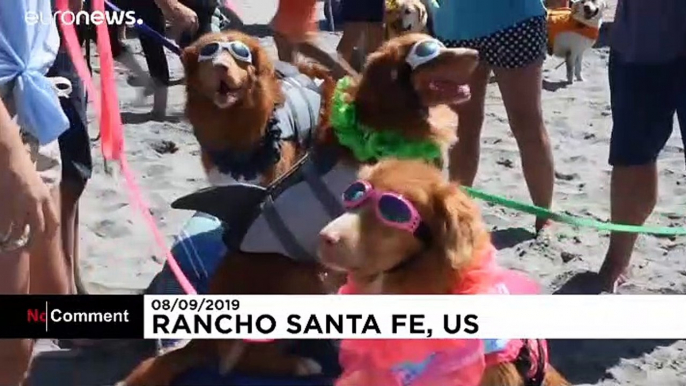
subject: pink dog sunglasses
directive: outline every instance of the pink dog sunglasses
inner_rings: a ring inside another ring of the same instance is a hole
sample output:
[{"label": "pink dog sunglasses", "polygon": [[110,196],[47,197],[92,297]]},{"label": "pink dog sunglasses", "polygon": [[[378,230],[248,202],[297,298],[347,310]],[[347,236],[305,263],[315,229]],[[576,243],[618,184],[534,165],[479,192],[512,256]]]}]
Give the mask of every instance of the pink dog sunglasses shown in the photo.
[{"label": "pink dog sunglasses", "polygon": [[375,205],[375,213],[378,219],[384,224],[390,227],[411,233],[428,247],[430,240],[430,232],[428,227],[421,218],[421,216],[413,204],[401,195],[393,192],[380,192],[374,189],[368,181],[362,180],[358,180],[350,185],[342,194],[343,202],[346,209],[353,209],[358,207],[369,200],[372,200]]}]

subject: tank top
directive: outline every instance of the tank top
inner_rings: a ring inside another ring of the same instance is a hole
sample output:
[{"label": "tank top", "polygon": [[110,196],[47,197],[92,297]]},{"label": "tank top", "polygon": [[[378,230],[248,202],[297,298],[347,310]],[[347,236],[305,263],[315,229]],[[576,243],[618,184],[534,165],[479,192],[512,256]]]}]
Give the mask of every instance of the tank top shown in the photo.
[{"label": "tank top", "polygon": [[544,16],[546,11],[542,0],[440,0],[438,8],[429,2],[430,11],[432,15],[434,32],[439,39],[446,40],[464,40],[485,37],[516,24],[527,19],[539,16]]}]

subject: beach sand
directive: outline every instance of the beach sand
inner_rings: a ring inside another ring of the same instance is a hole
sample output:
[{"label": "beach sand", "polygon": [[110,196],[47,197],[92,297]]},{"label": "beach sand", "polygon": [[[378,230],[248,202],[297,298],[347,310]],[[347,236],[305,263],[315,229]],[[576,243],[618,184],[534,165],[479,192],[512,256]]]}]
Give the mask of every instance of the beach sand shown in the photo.
[{"label": "beach sand", "polygon": [[[607,71],[608,52],[606,34],[597,47],[586,55],[584,66],[585,81],[564,86],[564,67],[555,69],[562,59],[550,58],[545,63],[543,101],[545,120],[553,146],[556,166],[555,209],[602,220],[609,219],[609,191],[610,169],[607,162],[611,125]],[[170,209],[172,200],[206,185],[198,155],[199,149],[183,116],[184,90],[182,85],[171,86],[167,121],[151,122],[145,114],[151,107],[151,102],[141,107],[135,105],[136,91],[127,85],[125,72],[118,68],[118,90],[125,126],[128,159],[156,219],[169,244],[191,213]],[[94,142],[95,170],[81,203],[81,270],[88,288],[95,293],[134,293],[143,290],[162,266],[162,259],[143,221],[130,205],[123,183],[105,175],[98,145]],[[569,280],[585,271],[596,271],[602,262],[609,240],[608,233],[556,224],[553,237],[547,241],[533,239],[533,217],[480,202],[485,221],[492,230],[500,264],[527,272],[551,293],[569,287]],[[652,385],[669,386],[686,385],[686,340],[577,340],[550,342],[552,363],[575,385]],[[497,87],[493,83],[488,90],[481,161],[476,186],[489,192],[528,202],[528,194],[520,169],[520,158]],[[32,373],[32,385],[64,385],[87,386],[111,385],[123,376],[150,345],[138,344],[115,352],[47,352],[37,356]],[[641,236],[633,256],[632,276],[619,293],[686,294],[686,238]],[[658,207],[649,220],[650,225],[683,226],[686,177],[683,146],[676,130],[660,158],[660,197]],[[252,34],[267,35],[266,26],[276,5],[276,0],[235,1]],[[340,36],[336,34],[322,32],[320,41],[332,52]],[[174,80],[183,77],[178,57],[168,54]],[[272,38],[260,38],[274,53]],[[97,126],[91,124],[91,136],[97,136]],[[142,62],[139,45],[132,41]]]}]

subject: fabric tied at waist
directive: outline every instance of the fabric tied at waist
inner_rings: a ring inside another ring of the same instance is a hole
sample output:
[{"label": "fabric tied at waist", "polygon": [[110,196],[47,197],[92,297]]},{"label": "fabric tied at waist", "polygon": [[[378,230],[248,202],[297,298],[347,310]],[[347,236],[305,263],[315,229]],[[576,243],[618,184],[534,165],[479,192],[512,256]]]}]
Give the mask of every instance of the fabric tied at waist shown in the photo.
[{"label": "fabric tied at waist", "polygon": [[48,144],[58,138],[69,126],[69,122],[61,107],[51,81],[45,76],[55,59],[60,45],[60,40],[56,24],[52,16],[51,0],[24,0],[20,1],[0,1],[0,87],[9,94],[4,96],[13,99],[19,126],[36,138],[41,145]]}]

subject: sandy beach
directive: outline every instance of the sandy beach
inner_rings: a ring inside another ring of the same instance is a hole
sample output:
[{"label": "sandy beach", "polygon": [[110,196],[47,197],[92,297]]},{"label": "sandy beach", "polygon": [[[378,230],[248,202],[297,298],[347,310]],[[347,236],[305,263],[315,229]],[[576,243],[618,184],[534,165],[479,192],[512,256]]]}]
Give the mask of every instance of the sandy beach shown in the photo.
[{"label": "sandy beach", "polygon": [[[610,168],[607,162],[612,121],[609,101],[607,33],[595,48],[586,54],[583,72],[586,81],[565,85],[564,66],[555,69],[562,59],[548,58],[544,67],[543,104],[545,120],[551,138],[556,165],[555,210],[602,220],[609,219]],[[183,115],[185,92],[182,84],[171,86],[167,120],[152,122],[146,114],[152,104],[136,105],[136,89],[127,85],[127,73],[117,67],[118,92],[125,127],[127,156],[154,215],[170,246],[174,236],[192,213],[170,209],[170,202],[207,184],[199,160],[199,148]],[[139,214],[132,209],[122,182],[105,174],[98,142],[93,142],[95,169],[81,202],[81,271],[88,288],[95,293],[134,293],[142,291],[161,268],[163,259]],[[564,290],[571,279],[583,272],[598,270],[608,246],[609,234],[590,229],[556,225],[551,240],[534,240],[532,216],[481,203],[485,222],[492,231],[501,265],[530,273],[550,293]],[[647,385],[686,386],[686,340],[577,340],[573,341],[550,341],[553,364],[575,385],[618,386]],[[527,202],[528,194],[522,175],[520,159],[497,86],[491,83],[488,90],[486,118],[482,139],[482,155],[476,186],[488,192]],[[77,353],[65,351],[42,354],[35,360],[31,386],[56,385],[93,386],[112,385],[127,372],[147,345],[139,344],[113,354],[91,352]],[[621,294],[686,294],[686,237],[640,236],[634,256],[630,280],[618,289]],[[648,221],[649,225],[680,226],[685,225],[686,169],[679,130],[675,130],[660,158],[660,196],[657,208]],[[268,35],[266,26],[276,7],[276,0],[234,0],[250,31],[259,35],[263,44],[274,52],[273,40]],[[173,79],[182,78],[181,61],[172,53],[167,51]],[[322,31],[319,41],[332,52],[340,35]],[[91,137],[97,137],[97,128],[91,107]],[[607,12],[605,33],[611,27],[612,9]],[[139,59],[144,64],[137,40],[131,40]]]}]

